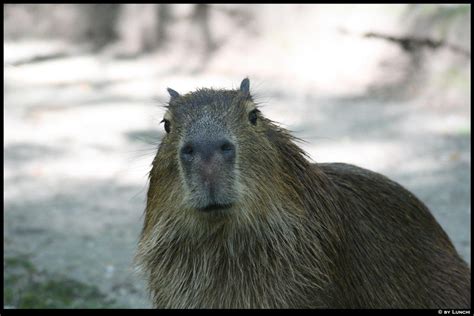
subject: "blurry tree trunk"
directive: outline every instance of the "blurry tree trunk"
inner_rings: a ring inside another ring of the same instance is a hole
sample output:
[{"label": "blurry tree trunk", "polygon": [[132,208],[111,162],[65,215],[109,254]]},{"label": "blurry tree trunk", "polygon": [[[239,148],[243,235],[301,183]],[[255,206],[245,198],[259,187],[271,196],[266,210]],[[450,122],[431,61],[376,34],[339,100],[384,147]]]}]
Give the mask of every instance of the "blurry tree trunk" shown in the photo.
[{"label": "blurry tree trunk", "polygon": [[203,40],[204,45],[205,55],[209,55],[215,48],[215,44],[213,40],[209,23],[209,10],[210,8],[208,4],[196,4],[193,15],[193,22],[197,23],[201,33],[201,37]]},{"label": "blurry tree trunk", "polygon": [[157,9],[157,35],[156,39],[157,43],[156,48],[159,49],[165,47],[168,40],[168,32],[169,24],[171,19],[170,16],[171,8],[169,4],[158,4]]},{"label": "blurry tree trunk", "polygon": [[217,46],[214,40],[210,24],[210,6],[207,4],[195,4],[191,18],[190,26],[191,30],[188,35],[188,44],[189,48],[197,52],[198,58],[194,67],[194,72],[199,72],[204,70],[212,55]]},{"label": "blurry tree trunk", "polygon": [[156,4],[123,4],[119,13],[118,23],[114,26],[118,35],[118,40],[115,44],[108,48],[108,52],[118,57],[133,57],[145,51],[149,51],[153,49],[157,46],[156,13]]},{"label": "blurry tree trunk", "polygon": [[84,35],[84,39],[90,41],[96,51],[97,50],[102,48],[106,45],[115,40],[117,37],[115,26],[117,22],[118,15],[121,5],[117,4],[83,4],[78,6],[82,12],[85,25],[89,25]]}]

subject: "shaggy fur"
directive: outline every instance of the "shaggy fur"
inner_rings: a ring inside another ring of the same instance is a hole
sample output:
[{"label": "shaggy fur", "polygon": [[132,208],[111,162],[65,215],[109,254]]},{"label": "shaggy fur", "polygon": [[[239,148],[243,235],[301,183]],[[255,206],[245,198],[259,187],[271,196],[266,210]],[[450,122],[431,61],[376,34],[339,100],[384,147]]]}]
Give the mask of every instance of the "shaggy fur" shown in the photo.
[{"label": "shaggy fur", "polygon": [[[181,96],[174,90],[166,115],[172,129],[163,139],[152,165],[144,223],[136,259],[147,279],[152,301],[156,308],[470,308],[470,269],[458,254],[446,234],[423,203],[398,184],[377,173],[346,164],[310,164],[292,136],[259,113],[256,126],[249,123],[248,113],[257,107],[248,91],[248,79],[239,90],[220,90],[204,89]],[[178,153],[182,140],[191,131],[199,134],[199,129],[192,123],[204,118],[216,126],[215,131],[224,130],[236,140],[237,152],[235,171],[227,175],[236,202],[229,209],[199,212],[194,207]]]}]

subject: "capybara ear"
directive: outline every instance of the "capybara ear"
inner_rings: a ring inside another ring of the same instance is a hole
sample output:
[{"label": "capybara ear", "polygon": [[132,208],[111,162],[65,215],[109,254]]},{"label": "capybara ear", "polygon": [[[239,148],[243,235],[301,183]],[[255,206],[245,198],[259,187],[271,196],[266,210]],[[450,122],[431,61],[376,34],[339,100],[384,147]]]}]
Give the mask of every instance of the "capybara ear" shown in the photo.
[{"label": "capybara ear", "polygon": [[178,92],[170,88],[167,88],[167,90],[172,99],[178,98],[181,95]]},{"label": "capybara ear", "polygon": [[244,78],[246,79],[243,79],[240,85],[240,91],[245,94],[248,95],[249,93],[249,89],[250,83],[248,78]]}]

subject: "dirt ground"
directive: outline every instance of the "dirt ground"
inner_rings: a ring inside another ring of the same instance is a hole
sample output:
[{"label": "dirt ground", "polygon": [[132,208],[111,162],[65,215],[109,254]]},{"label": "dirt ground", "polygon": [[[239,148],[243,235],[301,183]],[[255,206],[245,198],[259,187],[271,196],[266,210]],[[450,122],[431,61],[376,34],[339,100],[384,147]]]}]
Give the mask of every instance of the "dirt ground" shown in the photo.
[{"label": "dirt ground", "polygon": [[[143,218],[148,172],[163,129],[159,124],[167,97],[166,86],[183,93],[199,87],[235,88],[246,75],[250,77],[251,89],[261,103],[263,114],[293,131],[295,135],[305,140],[301,145],[316,162],[338,161],[355,164],[384,174],[408,188],[427,204],[462,256],[470,263],[471,248],[470,233],[470,76],[455,93],[408,93],[406,86],[397,85],[397,78],[389,78],[391,82],[382,82],[383,74],[403,77],[402,66],[409,67],[407,59],[393,44],[363,39],[349,39],[340,33],[334,43],[319,51],[324,60],[312,65],[312,74],[297,75],[306,65],[290,64],[279,72],[277,56],[266,63],[265,58],[273,46],[242,52],[236,43],[219,52],[204,71],[193,72],[193,58],[188,62],[174,63],[175,54],[186,56],[185,50],[150,54],[131,59],[118,59],[106,54],[78,54],[42,61],[15,65],[15,61],[48,49],[69,51],[68,44],[55,42],[18,42],[5,44],[4,96],[4,255],[12,265],[22,257],[21,267],[32,267],[39,279],[73,280],[97,290],[122,308],[150,308],[142,280],[133,269],[132,262]],[[348,70],[342,72],[337,59],[345,57],[339,51],[333,59],[330,52],[340,46],[358,48],[360,52],[342,61]],[[11,298],[6,307],[19,307],[18,302]],[[386,55],[393,56],[392,63],[382,63]],[[67,306],[95,306],[85,302]],[[385,88],[370,90],[377,84],[384,84]],[[430,58],[443,58],[445,51]],[[236,51],[248,57],[236,57]]]}]

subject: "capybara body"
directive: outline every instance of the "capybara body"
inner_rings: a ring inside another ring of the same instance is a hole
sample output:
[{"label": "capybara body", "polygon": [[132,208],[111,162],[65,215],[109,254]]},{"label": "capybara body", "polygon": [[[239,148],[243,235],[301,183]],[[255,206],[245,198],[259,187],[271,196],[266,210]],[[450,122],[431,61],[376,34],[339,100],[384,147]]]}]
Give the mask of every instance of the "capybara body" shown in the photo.
[{"label": "capybara body", "polygon": [[311,164],[288,132],[261,115],[249,91],[249,80],[245,79],[238,90],[201,89],[183,96],[169,88],[171,97],[164,120],[166,133],[152,164],[144,223],[136,259],[146,276],[153,305],[158,308],[470,308],[470,268],[459,256],[446,234],[423,203],[407,190],[382,175],[348,164]]}]

